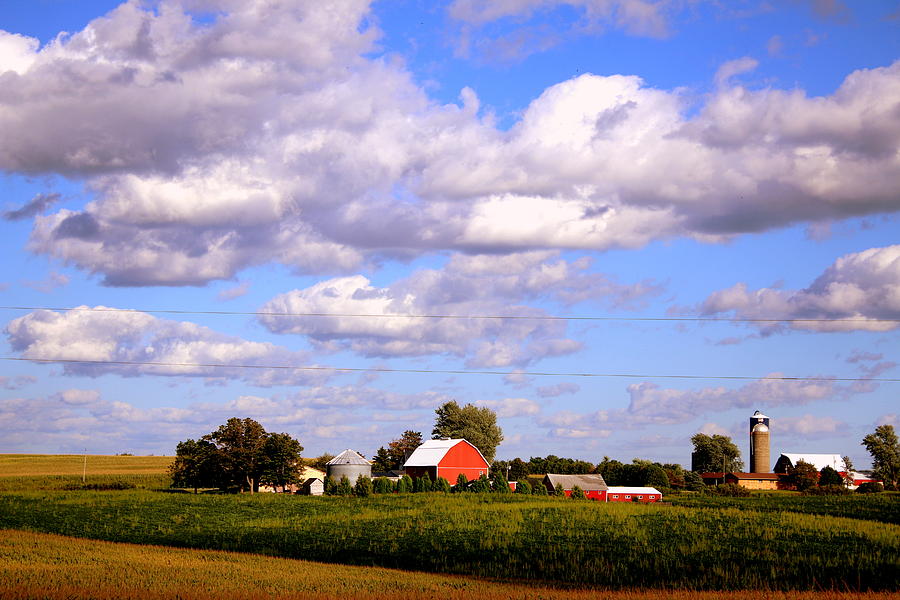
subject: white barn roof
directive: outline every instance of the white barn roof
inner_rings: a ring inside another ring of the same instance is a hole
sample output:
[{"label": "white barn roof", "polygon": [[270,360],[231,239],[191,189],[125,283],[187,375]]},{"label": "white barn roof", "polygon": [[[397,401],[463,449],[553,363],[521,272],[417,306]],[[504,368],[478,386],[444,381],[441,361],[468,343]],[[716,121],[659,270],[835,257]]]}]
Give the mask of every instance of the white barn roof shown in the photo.
[{"label": "white barn roof", "polygon": [[[426,467],[437,466],[440,462],[452,448],[461,443],[472,444],[461,438],[459,439],[439,439],[427,440],[414,451],[403,465],[405,467]],[[489,464],[484,458],[476,447],[472,445],[478,452],[485,464]]]},{"label": "white barn roof", "polygon": [[661,495],[661,492],[655,488],[651,487],[639,487],[617,486],[612,486],[608,488],[608,494],[654,494]]},{"label": "white barn roof", "polygon": [[843,458],[838,454],[816,454],[794,453],[782,453],[781,456],[787,458],[795,468],[799,460],[803,461],[814,466],[819,472],[826,466],[831,467],[837,471],[843,471]]}]

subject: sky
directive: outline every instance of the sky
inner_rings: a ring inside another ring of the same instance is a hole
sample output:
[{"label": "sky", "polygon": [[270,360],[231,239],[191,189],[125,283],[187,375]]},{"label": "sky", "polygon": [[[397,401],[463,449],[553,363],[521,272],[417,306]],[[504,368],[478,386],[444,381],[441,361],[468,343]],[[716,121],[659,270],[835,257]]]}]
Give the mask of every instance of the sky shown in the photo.
[{"label": "sky", "polygon": [[839,453],[865,469],[871,463],[859,441],[880,424],[900,425],[900,2],[822,0],[465,0],[318,1],[230,0],[0,0],[0,426],[0,452],[173,454],[177,441],[203,436],[231,417],[254,418],[270,431],[294,434],[310,456],[352,448],[368,456],[409,428],[430,435],[436,408],[449,399],[494,409],[505,436],[496,457],[566,456],[599,462],[604,456],[690,464],[690,437],[697,432],[731,435],[748,462],[748,421],[755,409],[770,415],[773,462],[781,452]]}]

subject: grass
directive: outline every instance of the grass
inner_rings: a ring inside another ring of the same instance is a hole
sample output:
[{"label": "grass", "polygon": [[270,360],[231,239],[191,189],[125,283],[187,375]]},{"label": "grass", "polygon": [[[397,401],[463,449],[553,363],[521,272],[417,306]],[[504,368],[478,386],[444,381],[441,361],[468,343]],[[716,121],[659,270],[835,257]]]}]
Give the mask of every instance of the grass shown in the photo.
[{"label": "grass", "polygon": [[900,493],[887,492],[876,494],[851,494],[843,496],[805,496],[792,492],[757,493],[747,498],[725,497],[695,494],[687,495],[675,495],[665,498],[675,505],[696,508],[731,508],[759,512],[790,512],[862,519],[887,523],[900,524]]},{"label": "grass", "polygon": [[[596,591],[552,588],[541,586],[504,583],[474,578],[409,572],[370,567],[335,566],[319,563],[217,551],[190,550],[93,541],[54,535],[0,529],[0,598],[11,600],[41,598],[52,600],[94,599],[98,600],[176,598],[235,600],[265,598],[332,600],[351,598],[366,600],[416,600],[424,598],[491,600],[510,599],[533,600],[586,600],[599,597]],[[642,590],[604,592],[602,597],[611,600],[646,600],[658,598],[673,600],[789,600],[885,600],[893,595],[886,593],[793,592],[789,594],[773,592],[709,592]]]},{"label": "grass", "polygon": [[32,530],[113,541],[235,551],[337,563],[376,566],[514,580],[528,580],[610,588],[836,590],[895,590],[900,584],[900,526],[861,520],[783,512],[759,512],[730,508],[697,508],[565,501],[516,496],[426,494],[368,498],[315,498],[279,495],[210,496],[139,491],[116,492],[29,492],[0,494],[0,527]]}]

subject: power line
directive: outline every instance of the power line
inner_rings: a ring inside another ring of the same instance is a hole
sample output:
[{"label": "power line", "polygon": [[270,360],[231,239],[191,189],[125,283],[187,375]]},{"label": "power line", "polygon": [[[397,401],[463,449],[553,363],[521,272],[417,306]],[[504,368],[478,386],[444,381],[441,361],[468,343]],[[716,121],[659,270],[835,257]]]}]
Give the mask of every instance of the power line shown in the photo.
[{"label": "power line", "polygon": [[456,319],[513,320],[582,321],[689,322],[762,323],[900,323],[900,319],[880,318],[763,318],[695,317],[640,317],[594,316],[524,315],[472,315],[424,314],[340,313],[302,312],[227,311],[210,311],[163,309],[126,309],[112,308],[0,306],[0,310],[38,310],[88,312],[114,312],[160,314],[248,316],[289,317],[340,317],[365,318]]},{"label": "power line", "polygon": [[774,376],[700,375],[668,374],[612,373],[520,371],[491,371],[473,370],[390,368],[384,367],[342,367],[320,366],[266,365],[204,363],[186,363],[143,361],[61,359],[13,357],[0,357],[0,360],[28,362],[136,366],[188,367],[201,368],[258,369],[342,372],[368,372],[469,375],[504,375],[604,378],[668,379],[693,379],[781,381],[842,382],[861,382],[900,383],[900,378],[863,378]]}]

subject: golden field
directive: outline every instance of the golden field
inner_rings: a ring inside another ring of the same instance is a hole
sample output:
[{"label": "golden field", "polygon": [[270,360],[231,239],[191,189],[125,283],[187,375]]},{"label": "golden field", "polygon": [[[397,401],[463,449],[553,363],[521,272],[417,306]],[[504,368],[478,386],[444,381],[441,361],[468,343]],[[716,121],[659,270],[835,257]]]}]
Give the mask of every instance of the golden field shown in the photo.
[{"label": "golden field", "polygon": [[[0,454],[0,477],[70,476],[74,475],[81,476],[85,468],[85,455]],[[87,475],[134,475],[165,474],[174,460],[173,456],[128,456],[106,455],[87,455],[86,470]]]},{"label": "golden field", "polygon": [[585,600],[589,599],[630,600],[795,600],[879,600],[897,597],[891,593],[791,592],[750,591],[710,592],[651,590],[623,590],[615,591],[556,589],[548,587],[371,567],[355,567],[219,551],[197,550],[106,542],[12,530],[0,530],[0,598],[5,600],[43,598],[50,600],[107,599],[157,599],[166,598],[231,600],[265,598],[333,600],[360,599],[384,600],[457,599]]}]

